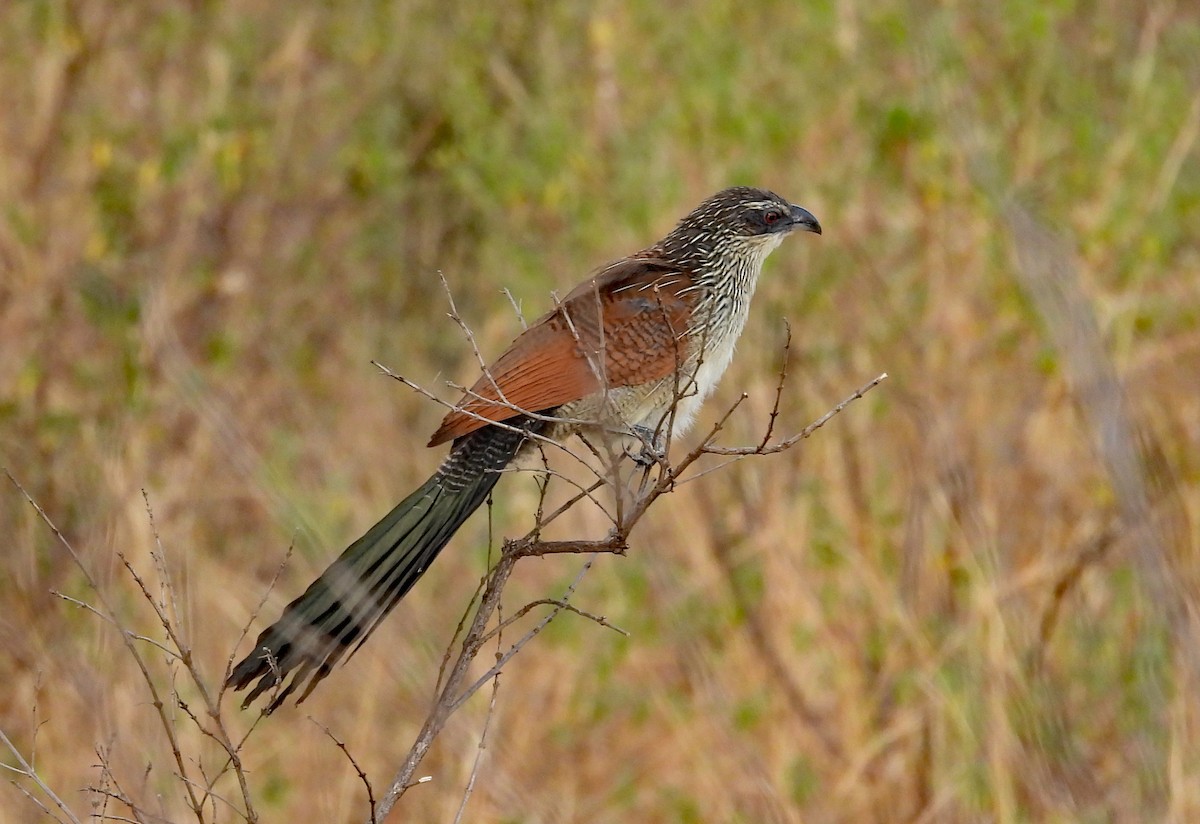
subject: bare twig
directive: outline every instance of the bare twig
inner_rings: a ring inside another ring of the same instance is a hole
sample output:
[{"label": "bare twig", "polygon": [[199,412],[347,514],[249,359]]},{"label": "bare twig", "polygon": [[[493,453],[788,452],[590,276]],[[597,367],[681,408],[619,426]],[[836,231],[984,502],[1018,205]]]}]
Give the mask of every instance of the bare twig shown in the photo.
[{"label": "bare twig", "polygon": [[631,636],[629,632],[611,623],[603,616],[599,616],[578,608],[563,600],[546,598],[536,600],[526,604],[515,613],[504,620],[485,635],[483,640],[488,641],[494,636],[499,636],[500,632],[539,606],[552,606],[558,609],[572,612],[627,637]]},{"label": "bare twig", "polygon": [[[456,710],[479,690],[485,684],[503,669],[504,665],[518,653],[558,615],[563,611],[563,607],[557,607],[543,618],[503,654],[498,656],[495,664],[482,676],[453,700],[449,708],[451,713]],[[595,558],[594,554],[587,561],[565,592],[561,600],[564,604],[572,597],[580,582],[593,565]],[[518,556],[507,552],[504,557],[512,559],[514,565]]]},{"label": "bare twig", "polygon": [[[190,646],[182,636],[179,628],[159,603],[155,601],[148,587],[128,558],[121,552],[117,552],[118,557],[152,609],[178,652],[179,659],[188,672],[205,705],[208,715],[214,722],[212,729],[203,724],[191,713],[173,690],[176,705],[187,713],[199,731],[222,747],[237,778],[247,810],[247,820],[258,820],[253,807],[248,783],[241,763],[238,746],[234,745],[224,726],[220,713],[219,699],[224,687],[214,696],[206,686],[204,678],[197,668]],[[195,783],[184,769],[182,756],[178,751],[178,740],[173,725],[168,734],[177,759],[179,777],[185,781],[190,791]],[[211,784],[199,800],[201,806],[211,793]],[[143,674],[148,683],[151,677],[143,665]],[[227,768],[222,768],[219,774],[224,774]],[[173,588],[167,578],[168,589]],[[197,816],[202,817],[198,809]]]},{"label": "bare twig", "polygon": [[459,687],[480,648],[479,641],[498,603],[505,584],[510,576],[516,559],[509,556],[503,556],[489,573],[486,586],[460,646],[460,650],[449,672],[434,704],[405,760],[380,801],[377,814],[381,818],[385,818],[401,795],[414,784],[413,775],[452,712],[449,699]]},{"label": "bare twig", "polygon": [[66,602],[82,609],[126,634],[134,640],[145,642],[155,647],[166,656],[173,659],[179,659],[178,653],[155,639],[125,630],[121,624],[92,605],[56,590],[50,590],[51,594]]},{"label": "bare twig", "polygon": [[15,786],[46,814],[61,822],[69,821],[78,824],[80,821],[58,795],[41,778],[34,767],[23,755],[3,730],[0,728],[0,739],[16,761],[16,766],[0,762],[0,766],[9,771],[32,782],[44,796],[48,798],[58,812],[53,811],[20,784],[14,781]]},{"label": "bare twig", "polygon": [[490,374],[487,362],[479,348],[472,329],[462,318],[458,311],[451,289],[443,272],[439,270],[437,273],[450,307],[448,315],[459,327],[470,346],[482,373],[489,378],[497,392],[503,398],[501,391]]},{"label": "bare twig", "polygon": [[[601,488],[606,483],[603,481],[596,481],[590,486],[582,490],[576,495],[566,501],[548,515],[543,515],[540,511],[536,524],[538,529],[555,520],[585,497],[594,501],[593,493]],[[607,510],[604,514],[608,515]],[[533,534],[537,534],[536,530]]]},{"label": "bare twig", "polygon": [[[181,751],[174,723],[167,712],[166,705],[156,685],[147,662],[129,634],[121,631],[120,636],[125,647],[137,665],[151,694],[152,702],[170,747],[177,771],[181,774],[187,774],[187,766]],[[97,596],[105,613],[110,617],[111,621],[119,626],[115,611],[108,601],[89,569],[74,547],[40,506],[11,474],[6,468],[4,473],[25,499],[35,510],[42,521],[54,534],[60,545],[64,547],[83,576],[89,587]],[[185,784],[188,805],[198,822],[204,822],[202,802],[190,784]]]},{"label": "bare twig", "polygon": [[484,721],[468,781],[463,793],[459,808],[454,819],[454,824],[461,824],[469,799],[472,794],[486,747],[486,741],[491,722],[495,711],[500,681],[500,673],[496,673],[492,680],[493,686],[487,714]]},{"label": "bare twig", "polygon": [[586,486],[563,473],[546,467],[529,468],[525,467],[500,470],[503,474],[535,473],[547,479],[557,478],[569,486],[574,487],[577,492],[566,503],[548,515],[543,512],[539,512],[539,519],[537,523],[544,527],[585,498],[595,505],[598,510],[611,522],[615,525],[618,521],[617,514],[609,511],[602,501],[597,498],[594,493],[608,484],[607,480],[599,479]]},{"label": "bare twig", "polygon": [[376,818],[376,803],[372,785],[368,777],[351,753],[344,741],[340,739],[326,726],[317,721],[311,715],[307,718],[324,732],[342,752],[349,761],[366,790],[370,813],[369,821],[373,824],[381,819]]},{"label": "bare twig", "polygon": [[[454,822],[460,824],[476,782],[481,765],[491,721],[495,714],[501,674],[497,673],[492,680],[492,689],[488,709],[484,719],[472,766]],[[497,616],[500,620],[497,628],[493,631],[496,638],[498,657],[502,639],[503,630],[509,621],[503,619],[501,605],[497,604]],[[492,501],[489,495],[488,527],[489,526],[488,542],[490,563],[492,546],[494,546]],[[542,484],[539,497],[539,514],[542,510],[547,484]],[[485,642],[489,636],[484,637]]]},{"label": "bare twig", "polygon": [[[481,578],[466,606],[462,612],[458,623],[449,643],[444,650],[433,692],[433,700],[434,706],[442,691],[448,668],[456,644],[462,635],[478,599],[486,587],[489,573],[485,573]],[[490,573],[491,566],[489,553],[489,562],[488,569]],[[489,539],[489,551],[492,543]],[[489,510],[489,530],[490,528],[490,514]],[[489,496],[489,507],[492,498]]]},{"label": "bare twig", "polygon": [[515,558],[541,556],[555,554],[610,553],[618,555],[625,555],[628,547],[619,531],[602,540],[553,540],[549,541],[524,539],[511,542],[508,550]]},{"label": "bare twig", "polygon": [[862,398],[865,394],[888,378],[888,374],[885,372],[872,379],[819,418],[794,435],[773,444],[765,444],[755,447],[720,447],[709,445],[702,445],[702,454],[741,456],[775,454],[789,449],[801,440],[808,438],[851,403]]},{"label": "bare twig", "polygon": [[502,289],[502,293],[505,295],[513,309],[523,330],[528,328],[528,324],[524,315],[522,307],[520,303],[507,287]]},{"label": "bare twig", "polygon": [[774,399],[763,438],[759,445],[760,448],[766,448],[773,434],[776,421],[779,414],[783,392],[787,377],[791,350],[792,332],[790,324],[785,318],[784,322],[785,332],[785,342],[783,348],[782,361]]},{"label": "bare twig", "polygon": [[[5,474],[67,551],[98,600],[98,606],[58,593],[60,598],[91,613],[118,630],[123,644],[138,668],[147,688],[174,763],[172,773],[181,783],[187,804],[197,822],[208,822],[216,814],[215,801],[237,809],[229,800],[214,792],[215,782],[232,769],[238,782],[244,808],[237,813],[249,821],[257,821],[248,782],[239,757],[240,744],[232,741],[221,718],[219,702],[223,690],[213,693],[199,669],[181,623],[182,613],[148,497],[143,490],[155,544],[151,552],[159,579],[157,595],[123,552],[116,553],[166,634],[165,643],[127,629],[77,551],[40,506],[6,469]],[[146,642],[167,656],[171,665],[182,664],[192,685],[201,697],[207,722],[183,701],[174,683],[176,673],[172,665],[170,688],[161,688],[138,642]],[[174,710],[181,711],[203,736],[217,744],[225,754],[224,765],[211,776],[199,756],[185,753]],[[104,787],[91,787],[93,792],[120,800],[140,820],[143,811],[134,800],[119,789],[114,776],[104,767],[102,782],[118,789],[115,793]]]}]

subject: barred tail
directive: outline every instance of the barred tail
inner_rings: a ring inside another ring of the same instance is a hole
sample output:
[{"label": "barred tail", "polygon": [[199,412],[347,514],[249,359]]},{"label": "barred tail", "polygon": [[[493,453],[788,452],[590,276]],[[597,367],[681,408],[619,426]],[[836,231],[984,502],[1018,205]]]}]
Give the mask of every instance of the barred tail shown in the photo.
[{"label": "barred tail", "polygon": [[298,598],[287,606],[279,620],[259,635],[253,652],[235,666],[226,684],[239,691],[257,680],[242,705],[246,707],[265,691],[292,679],[272,700],[265,712],[274,711],[307,679],[298,701],[302,701],[350,649],[356,649],[418,580],[464,521],[482,504],[499,479],[499,471],[510,463],[529,433],[544,429],[544,422],[526,417],[505,422],[523,431],[491,426],[478,430],[458,440],[438,471],[353,544]]}]

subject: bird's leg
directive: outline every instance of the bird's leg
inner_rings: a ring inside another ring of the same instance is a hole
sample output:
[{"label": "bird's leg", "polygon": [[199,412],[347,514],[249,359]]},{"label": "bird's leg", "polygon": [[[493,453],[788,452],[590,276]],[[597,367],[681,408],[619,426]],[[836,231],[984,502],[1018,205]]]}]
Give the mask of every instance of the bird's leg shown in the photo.
[{"label": "bird's leg", "polygon": [[641,448],[636,454],[627,446],[624,453],[637,465],[645,469],[665,459],[665,437],[661,430],[653,430],[644,425],[636,424],[631,427],[632,433],[641,443]]}]

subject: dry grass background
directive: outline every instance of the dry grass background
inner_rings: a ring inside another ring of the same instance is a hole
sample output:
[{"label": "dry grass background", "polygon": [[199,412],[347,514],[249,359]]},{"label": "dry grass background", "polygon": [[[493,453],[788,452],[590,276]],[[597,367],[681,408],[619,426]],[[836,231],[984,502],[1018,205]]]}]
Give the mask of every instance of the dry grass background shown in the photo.
[{"label": "dry grass background", "polygon": [[[489,355],[519,329],[502,287],[535,315],[596,264],[653,240],[710,191],[735,183],[764,184],[813,209],[827,233],[790,242],[769,263],[742,348],[705,420],[746,390],[730,440],[753,441],[769,411],[785,316],[795,328],[793,373],[780,424],[796,430],[880,370],[893,378],[793,453],[731,466],[665,498],[635,534],[629,558],[600,558],[575,601],[631,631],[630,639],[564,615],[506,670],[466,820],[512,822],[1200,821],[1200,693],[1194,632],[1200,570],[1194,526],[1200,501],[1200,15],[1193,3],[1023,2],[985,5],[944,2],[451,4],[422,0],[352,3],[9,1],[0,8],[0,459],[77,546],[129,627],[156,638],[163,632],[116,559],[121,550],[153,580],[146,489],[195,653],[213,683],[290,543],[298,548],[254,631],[440,459],[421,445],[441,412],[375,371],[372,358],[430,386],[474,376],[473,356],[445,312],[439,269]],[[110,776],[168,821],[189,820],[145,683],[111,627],[49,593],[96,598],[20,494],[0,492],[0,727],[81,817]],[[489,524],[478,515],[369,644],[305,703],[264,721],[242,749],[259,812],[269,821],[355,821],[366,817],[365,794],[350,765],[308,715],[333,729],[379,785],[397,768],[427,707],[441,652],[484,566]],[[392,820],[451,821],[458,810],[488,702],[482,695],[451,722]],[[582,562],[565,557],[524,562],[508,592],[508,608],[561,591]],[[516,478],[501,485],[492,520],[497,535],[529,523],[533,483]],[[0,821],[40,820],[15,785],[1,786]],[[566,532],[595,538],[603,520],[579,509]],[[213,766],[216,750],[181,724],[186,750]],[[155,677],[190,694],[178,670],[156,656]],[[243,731],[256,716],[229,706],[229,724]]]}]

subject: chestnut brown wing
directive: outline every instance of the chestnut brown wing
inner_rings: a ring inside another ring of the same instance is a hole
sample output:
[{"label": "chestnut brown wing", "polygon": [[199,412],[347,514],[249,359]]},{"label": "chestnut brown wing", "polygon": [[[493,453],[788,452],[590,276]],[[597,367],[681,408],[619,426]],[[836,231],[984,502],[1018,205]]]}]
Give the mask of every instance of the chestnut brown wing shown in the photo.
[{"label": "chestnut brown wing", "polygon": [[429,442],[430,447],[455,439],[495,421],[506,421],[522,412],[544,412],[609,388],[642,385],[673,374],[683,357],[684,337],[697,296],[690,275],[654,257],[635,257],[616,262],[570,292],[556,309],[537,320],[509,346],[443,421]]}]

